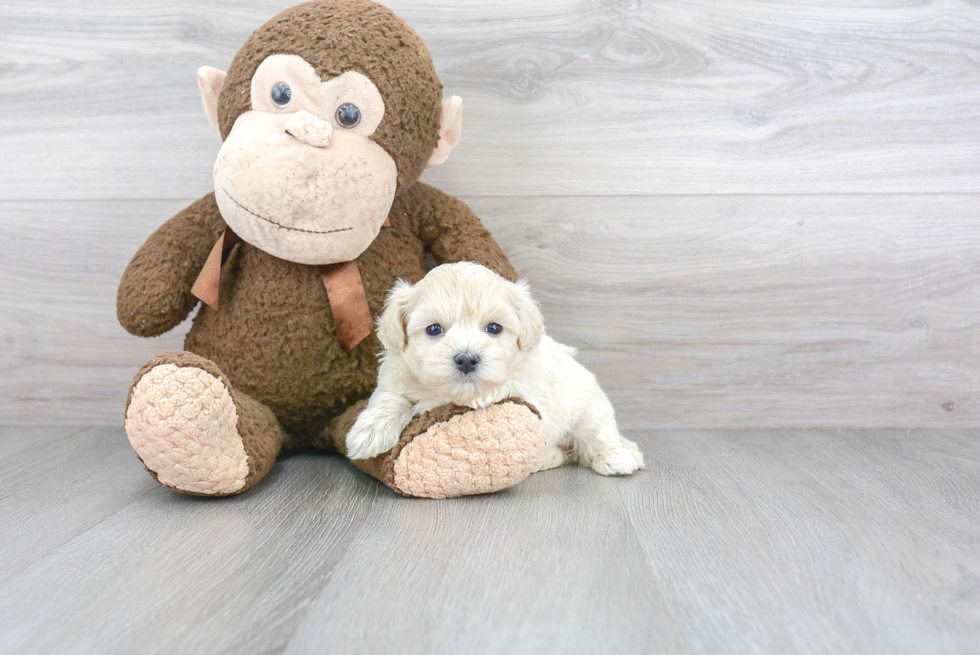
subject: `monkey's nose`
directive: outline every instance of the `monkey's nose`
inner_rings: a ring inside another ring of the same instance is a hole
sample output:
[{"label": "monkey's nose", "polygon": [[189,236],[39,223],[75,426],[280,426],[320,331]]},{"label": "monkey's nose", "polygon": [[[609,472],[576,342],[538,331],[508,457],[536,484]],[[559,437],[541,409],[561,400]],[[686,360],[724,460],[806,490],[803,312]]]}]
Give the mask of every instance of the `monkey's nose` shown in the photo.
[{"label": "monkey's nose", "polygon": [[330,122],[323,120],[304,110],[295,113],[286,123],[284,127],[285,132],[305,144],[316,147],[324,148],[330,146],[333,128]]},{"label": "monkey's nose", "polygon": [[459,353],[455,355],[454,359],[457,369],[467,374],[473,371],[477,366],[480,360],[476,354],[467,352],[468,353]]}]

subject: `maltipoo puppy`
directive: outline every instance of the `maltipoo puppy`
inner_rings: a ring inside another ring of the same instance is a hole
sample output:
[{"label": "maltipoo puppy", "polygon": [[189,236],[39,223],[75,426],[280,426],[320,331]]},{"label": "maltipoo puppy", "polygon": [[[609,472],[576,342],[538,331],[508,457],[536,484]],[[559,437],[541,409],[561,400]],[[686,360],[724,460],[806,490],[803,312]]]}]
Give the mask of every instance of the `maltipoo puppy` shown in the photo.
[{"label": "maltipoo puppy", "polygon": [[542,317],[524,282],[511,283],[485,267],[472,263],[457,263],[435,267],[416,286],[400,280],[390,292],[377,326],[379,338],[386,350],[382,354],[377,388],[345,439],[350,459],[368,459],[393,448],[414,416],[449,403],[481,409],[508,397],[519,397],[534,405],[540,413],[547,444],[539,470],[556,467],[567,461],[577,461],[603,475],[625,475],[644,468],[643,457],[635,443],[620,437],[612,405],[592,374],[574,359],[576,350],[558,343],[545,334]]}]

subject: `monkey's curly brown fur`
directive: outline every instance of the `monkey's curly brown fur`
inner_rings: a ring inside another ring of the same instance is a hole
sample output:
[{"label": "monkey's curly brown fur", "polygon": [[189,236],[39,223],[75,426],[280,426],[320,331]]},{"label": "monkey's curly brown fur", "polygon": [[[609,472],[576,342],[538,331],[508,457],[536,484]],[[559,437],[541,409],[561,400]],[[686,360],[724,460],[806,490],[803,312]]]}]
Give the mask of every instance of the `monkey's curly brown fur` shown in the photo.
[{"label": "monkey's curly brown fur", "polygon": [[[280,260],[244,242],[235,247],[222,271],[221,305],[218,312],[203,304],[185,341],[185,349],[214,361],[236,388],[270,407],[299,446],[318,439],[329,420],[358,400],[367,397],[375,386],[380,343],[374,333],[348,353],[338,343],[327,294],[316,267]],[[373,317],[379,315],[386,294],[399,277],[415,283],[425,275],[425,251],[430,250],[438,261],[477,261],[514,280],[516,273],[492,237],[465,204],[425,184],[417,183],[397,199],[390,212],[392,227],[384,229],[357,261]],[[225,227],[212,193],[168,221],[141,247],[124,274],[117,298],[117,311],[121,324],[134,335],[156,336],[173,328],[186,317],[196,303],[189,290],[214,241]]]},{"label": "monkey's curly brown fur", "polygon": [[[491,235],[463,202],[416,181],[438,141],[442,89],[424,45],[415,33],[390,11],[367,0],[320,0],[286,10],[254,33],[233,61],[218,102],[221,133],[226,138],[239,114],[250,109],[249,82],[258,65],[270,54],[297,54],[312,64],[324,79],[352,69],[367,75],[384,95],[385,117],[372,139],[390,154],[398,169],[398,191],[389,215],[391,223],[357,259],[372,316],[379,315],[386,293],[399,277],[415,283],[424,276],[427,250],[438,262],[478,261],[513,281],[517,274]],[[335,432],[350,424],[357,411],[355,404],[370,394],[376,382],[379,341],[373,334],[348,353],[338,343],[329,301],[317,267],[281,260],[247,243],[238,244],[222,269],[220,310],[202,306],[185,341],[185,350],[209,361],[194,365],[216,376],[233,391],[251,472],[243,491],[263,476],[282,447],[312,447],[332,449],[344,436]],[[166,222],[141,247],[129,265],[118,288],[117,311],[120,322],[131,334],[154,337],[171,329],[187,317],[198,302],[189,292],[213,245],[226,227],[211,193]],[[198,360],[175,352],[160,356],[179,367]]]},{"label": "monkey's curly brown fur", "polygon": [[385,100],[385,114],[372,139],[388,152],[397,165],[399,193],[408,188],[418,179],[438,141],[442,87],[426,47],[416,33],[390,10],[369,0],[339,0],[334,2],[308,2],[285,10],[253,33],[239,51],[230,67],[219,99],[218,115],[222,138],[226,138],[239,115],[250,109],[250,86],[253,75],[264,59],[273,54],[294,54],[303,57],[324,80],[348,71],[358,71],[373,81]]}]

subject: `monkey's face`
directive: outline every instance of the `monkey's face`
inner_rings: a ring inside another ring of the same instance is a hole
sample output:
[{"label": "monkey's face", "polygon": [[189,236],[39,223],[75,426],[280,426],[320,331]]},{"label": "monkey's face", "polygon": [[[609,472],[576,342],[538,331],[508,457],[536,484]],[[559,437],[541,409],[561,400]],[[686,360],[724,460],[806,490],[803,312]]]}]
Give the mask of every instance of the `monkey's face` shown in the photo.
[{"label": "monkey's face", "polygon": [[312,65],[298,55],[273,54],[262,61],[251,80],[251,109],[238,116],[219,153],[213,173],[217,204],[226,222],[243,240],[279,258],[300,263],[318,265],[354,260],[377,236],[395,197],[399,171],[393,158],[370,137],[382,122],[386,107],[382,96],[375,84],[360,72],[348,71],[323,82]]}]

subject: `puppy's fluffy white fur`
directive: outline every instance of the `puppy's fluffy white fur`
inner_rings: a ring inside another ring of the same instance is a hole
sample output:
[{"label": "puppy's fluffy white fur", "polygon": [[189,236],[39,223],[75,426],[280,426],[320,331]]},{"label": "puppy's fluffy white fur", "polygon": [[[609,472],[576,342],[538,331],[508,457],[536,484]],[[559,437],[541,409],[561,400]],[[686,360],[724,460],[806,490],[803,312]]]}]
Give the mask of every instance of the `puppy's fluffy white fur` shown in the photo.
[{"label": "puppy's fluffy white fur", "polygon": [[[378,386],[346,438],[349,458],[366,459],[391,449],[414,416],[449,403],[481,409],[513,395],[527,400],[540,411],[547,444],[539,470],[553,468],[571,459],[604,475],[630,474],[644,467],[643,457],[635,443],[620,437],[612,406],[593,375],[574,359],[575,350],[554,341],[544,333],[543,319],[524,282],[511,283],[483,266],[469,262],[438,266],[415,286],[400,280],[389,294],[377,331],[385,350],[381,356]],[[463,372],[455,360],[461,354],[474,354],[479,360],[472,372]]]}]

